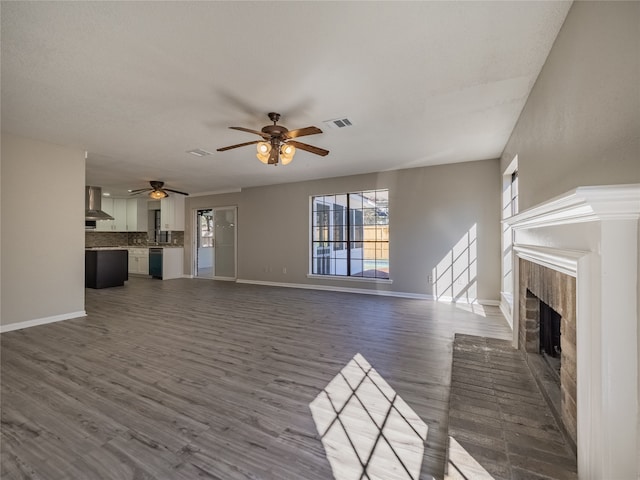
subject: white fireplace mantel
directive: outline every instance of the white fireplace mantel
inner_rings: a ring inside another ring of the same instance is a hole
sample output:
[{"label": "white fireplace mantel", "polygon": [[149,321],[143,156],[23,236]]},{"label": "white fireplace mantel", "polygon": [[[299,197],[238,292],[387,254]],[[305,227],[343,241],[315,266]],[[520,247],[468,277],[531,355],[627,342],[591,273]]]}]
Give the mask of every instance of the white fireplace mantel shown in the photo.
[{"label": "white fireplace mantel", "polygon": [[[513,251],[514,259],[513,292],[519,292],[518,257],[576,277],[577,414],[578,478],[594,479],[607,478],[615,479],[640,478],[640,398],[639,385],[640,359],[638,319],[639,257],[640,184],[580,187],[520,213],[503,221],[513,230]],[[513,312],[514,345],[518,337],[518,307],[515,301]]]},{"label": "white fireplace mantel", "polygon": [[554,198],[504,220],[514,231],[531,228],[571,224],[576,223],[609,220],[638,220],[640,213],[640,184],[626,185],[591,186],[579,187],[563,195]]}]

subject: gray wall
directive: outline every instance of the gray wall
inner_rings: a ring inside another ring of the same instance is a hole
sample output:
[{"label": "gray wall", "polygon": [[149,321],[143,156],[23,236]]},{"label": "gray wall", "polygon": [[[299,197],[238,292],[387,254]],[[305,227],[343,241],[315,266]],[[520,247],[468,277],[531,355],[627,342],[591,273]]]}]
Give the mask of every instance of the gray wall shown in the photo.
[{"label": "gray wall", "polygon": [[9,324],[58,316],[69,317],[84,314],[84,196],[85,166],[84,151],[18,137],[3,132],[1,142],[2,173],[1,178],[1,278],[2,298],[0,323],[4,328]]},{"label": "gray wall", "polygon": [[573,4],[530,95],[501,158],[501,173],[517,153],[519,162],[520,210],[525,209],[577,187],[586,185],[623,184],[640,182],[640,8],[640,2],[594,2],[578,1]]},{"label": "gray wall", "polygon": [[[194,209],[213,206],[238,205],[238,278],[247,280],[373,289],[407,293],[434,294],[428,279],[434,267],[450,254],[453,247],[476,225],[477,237],[477,299],[498,300],[500,281],[499,267],[500,263],[500,177],[498,159],[460,164],[436,166],[245,189],[239,193],[188,198],[185,234],[185,272],[191,272],[191,247]],[[390,259],[391,285],[353,281],[307,278],[309,267],[309,198],[313,195],[339,193],[388,187],[390,191]]]}]

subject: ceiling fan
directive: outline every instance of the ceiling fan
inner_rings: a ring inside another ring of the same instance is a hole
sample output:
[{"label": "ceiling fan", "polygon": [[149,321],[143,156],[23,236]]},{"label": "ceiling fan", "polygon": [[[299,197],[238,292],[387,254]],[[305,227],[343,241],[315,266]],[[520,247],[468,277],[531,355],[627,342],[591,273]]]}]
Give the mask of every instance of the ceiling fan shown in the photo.
[{"label": "ceiling fan", "polygon": [[161,181],[150,181],[151,188],[146,188],[134,190],[129,190],[130,195],[136,195],[140,193],[146,192],[150,192],[149,197],[153,199],[160,199],[170,196],[167,192],[171,192],[187,196],[189,195],[188,193],[179,191],[173,189],[167,188],[163,188],[165,182]]},{"label": "ceiling fan", "polygon": [[259,131],[242,127],[230,127],[228,128],[255,134],[261,136],[263,140],[257,140],[229,146],[217,149],[220,152],[244,146],[257,144],[257,157],[263,164],[277,165],[280,163],[286,165],[292,161],[296,148],[321,156],[326,156],[330,151],[321,148],[296,141],[292,139],[304,136],[319,134],[323,131],[314,126],[307,127],[289,131],[286,127],[276,124],[280,118],[280,113],[271,112],[267,115],[274,124],[265,126]]}]

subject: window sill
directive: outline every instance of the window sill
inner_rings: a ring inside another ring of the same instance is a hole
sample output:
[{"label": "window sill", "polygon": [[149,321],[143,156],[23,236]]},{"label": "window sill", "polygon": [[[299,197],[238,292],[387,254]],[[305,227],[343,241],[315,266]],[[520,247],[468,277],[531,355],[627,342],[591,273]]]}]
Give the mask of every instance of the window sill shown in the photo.
[{"label": "window sill", "polygon": [[307,278],[320,279],[324,280],[328,280],[335,281],[333,280],[352,282],[363,282],[367,283],[388,284],[392,284],[394,280],[390,279],[373,278],[361,277],[355,277],[332,275],[327,275],[307,274]]}]

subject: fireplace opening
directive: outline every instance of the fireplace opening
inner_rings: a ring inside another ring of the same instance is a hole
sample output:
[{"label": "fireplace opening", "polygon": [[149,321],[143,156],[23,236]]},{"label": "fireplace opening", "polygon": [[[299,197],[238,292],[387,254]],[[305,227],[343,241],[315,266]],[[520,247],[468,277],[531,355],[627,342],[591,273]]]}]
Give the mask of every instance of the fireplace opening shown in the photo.
[{"label": "fireplace opening", "polygon": [[527,353],[527,361],[542,392],[549,403],[558,423],[565,429],[571,444],[575,446],[577,429],[576,378],[577,365],[576,350],[576,287],[575,278],[529,261],[519,259],[519,317],[518,346]]},{"label": "fireplace opening", "polygon": [[561,363],[561,315],[544,302],[540,300],[539,305],[539,352],[545,359],[550,366],[560,375]]}]

